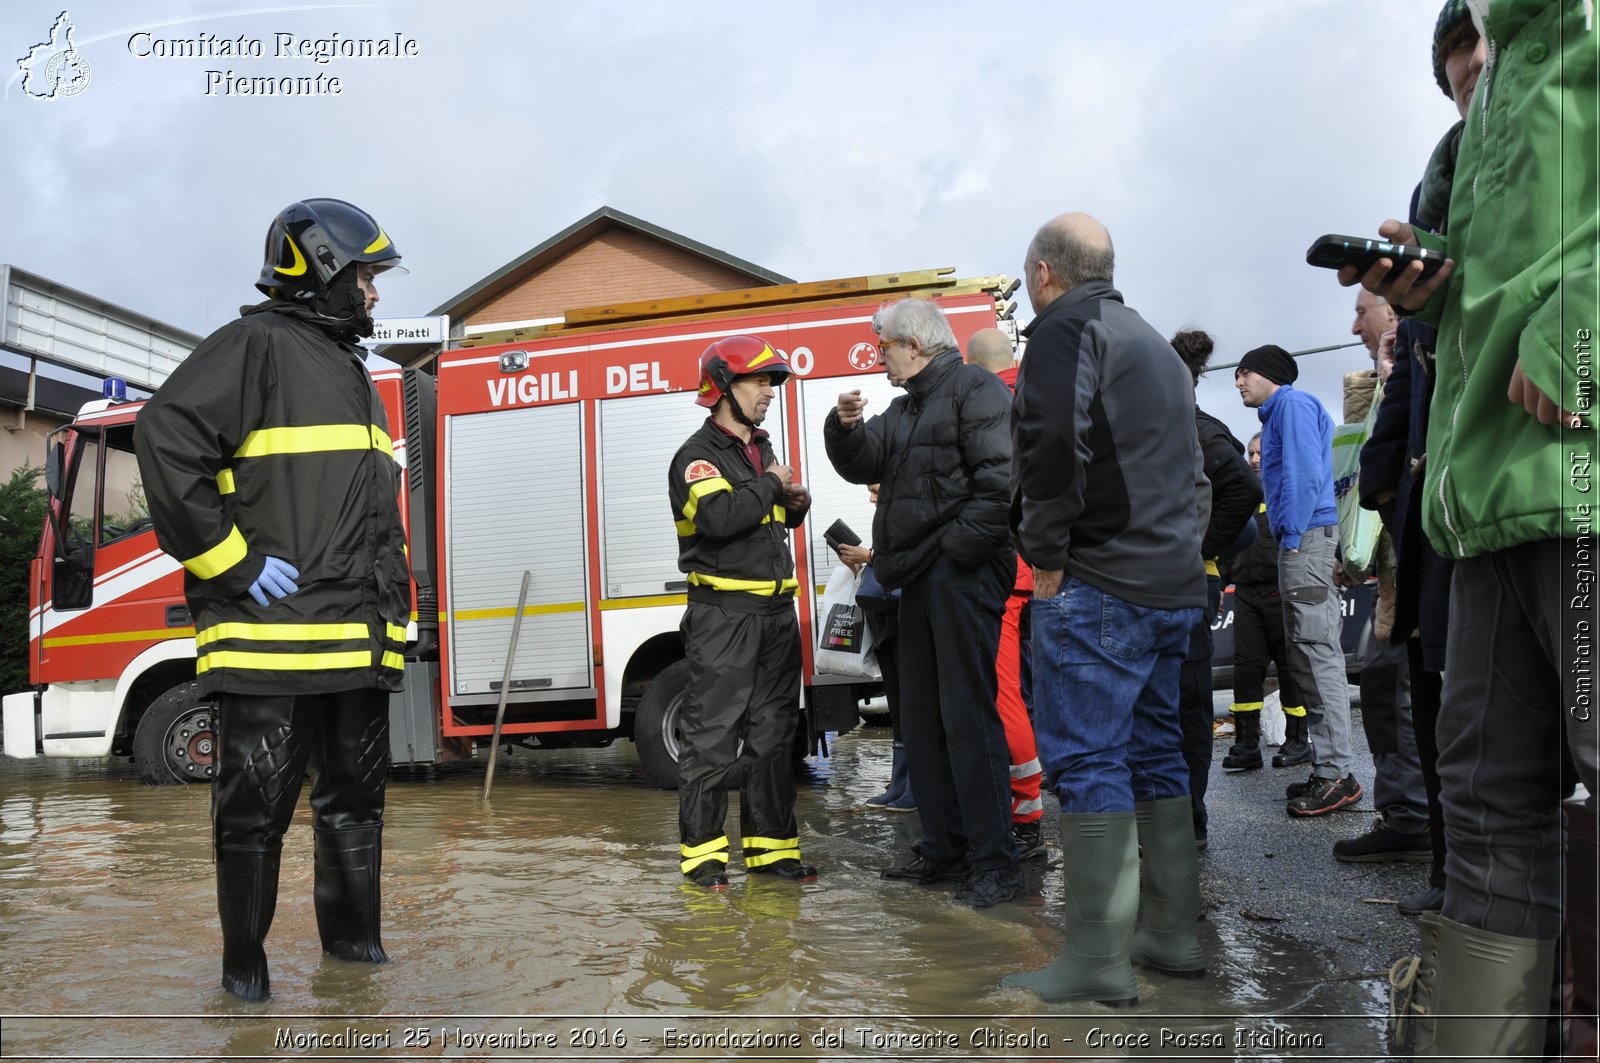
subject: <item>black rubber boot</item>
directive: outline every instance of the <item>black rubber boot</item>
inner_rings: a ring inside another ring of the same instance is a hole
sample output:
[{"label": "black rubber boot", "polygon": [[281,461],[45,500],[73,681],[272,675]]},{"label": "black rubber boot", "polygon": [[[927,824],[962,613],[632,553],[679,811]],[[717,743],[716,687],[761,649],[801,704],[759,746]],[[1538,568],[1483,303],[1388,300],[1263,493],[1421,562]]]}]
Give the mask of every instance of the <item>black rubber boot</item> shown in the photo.
[{"label": "black rubber boot", "polygon": [[1286,715],[1286,725],[1285,740],[1278,753],[1273,757],[1272,764],[1275,768],[1288,767],[1308,763],[1312,760],[1312,750],[1307,738],[1307,717],[1303,715]]},{"label": "black rubber boot", "polygon": [[216,858],[218,908],[223,938],[223,974],[221,985],[228,992],[248,1001],[266,1000],[270,995],[270,982],[264,950],[264,940],[271,926],[276,903],[280,854],[277,849],[267,850],[217,847]]},{"label": "black rubber boot", "polygon": [[754,875],[767,875],[794,882],[814,882],[818,876],[817,868],[796,858],[777,860],[770,864],[747,868],[747,873]]},{"label": "black rubber boot", "polygon": [[1263,768],[1263,759],[1260,749],[1260,710],[1234,713],[1235,731],[1235,742],[1222,761],[1225,772],[1241,772]]},{"label": "black rubber boot", "polygon": [[388,961],[380,940],[381,825],[337,830],[315,831],[315,869],[314,902],[318,927],[324,951],[340,959],[361,962],[384,963]]},{"label": "black rubber boot", "polygon": [[903,742],[894,742],[892,748],[891,778],[883,793],[867,800],[864,804],[873,808],[888,808],[909,794],[909,780]]}]

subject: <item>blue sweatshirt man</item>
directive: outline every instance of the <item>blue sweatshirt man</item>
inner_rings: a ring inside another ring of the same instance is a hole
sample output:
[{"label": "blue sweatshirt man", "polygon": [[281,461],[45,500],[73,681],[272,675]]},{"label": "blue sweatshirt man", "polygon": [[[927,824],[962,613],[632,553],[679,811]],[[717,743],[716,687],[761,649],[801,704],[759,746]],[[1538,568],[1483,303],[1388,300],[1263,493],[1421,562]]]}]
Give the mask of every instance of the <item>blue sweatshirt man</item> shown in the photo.
[{"label": "blue sweatshirt man", "polygon": [[1306,530],[1337,524],[1332,461],[1333,420],[1319,400],[1286,384],[1277,388],[1257,411],[1263,426],[1261,444],[1261,470],[1269,523],[1281,547],[1298,550]]},{"label": "blue sweatshirt man", "polygon": [[1333,492],[1332,419],[1317,399],[1290,386],[1299,373],[1292,357],[1280,347],[1268,345],[1248,352],[1240,361],[1234,380],[1245,405],[1257,409],[1262,422],[1261,471],[1269,524],[1279,542],[1278,577],[1288,643],[1289,668],[1305,696],[1313,769],[1310,780],[1287,788],[1287,812],[1292,816],[1318,816],[1359,800],[1365,792],[1353,774],[1349,696],[1340,641],[1341,595],[1333,582],[1337,518]]}]

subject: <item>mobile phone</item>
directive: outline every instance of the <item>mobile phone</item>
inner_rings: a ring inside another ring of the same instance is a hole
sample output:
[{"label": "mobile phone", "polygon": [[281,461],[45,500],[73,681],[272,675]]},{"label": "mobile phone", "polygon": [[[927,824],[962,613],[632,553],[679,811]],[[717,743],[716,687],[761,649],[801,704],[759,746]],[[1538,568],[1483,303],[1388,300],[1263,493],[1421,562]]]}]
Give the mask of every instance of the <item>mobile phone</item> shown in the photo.
[{"label": "mobile phone", "polygon": [[1306,260],[1310,265],[1337,270],[1346,265],[1355,265],[1364,272],[1380,259],[1387,258],[1394,262],[1394,266],[1386,278],[1386,282],[1397,279],[1413,261],[1423,261],[1422,280],[1431,277],[1443,264],[1446,258],[1441,252],[1419,246],[1329,233],[1316,240],[1306,253]]}]

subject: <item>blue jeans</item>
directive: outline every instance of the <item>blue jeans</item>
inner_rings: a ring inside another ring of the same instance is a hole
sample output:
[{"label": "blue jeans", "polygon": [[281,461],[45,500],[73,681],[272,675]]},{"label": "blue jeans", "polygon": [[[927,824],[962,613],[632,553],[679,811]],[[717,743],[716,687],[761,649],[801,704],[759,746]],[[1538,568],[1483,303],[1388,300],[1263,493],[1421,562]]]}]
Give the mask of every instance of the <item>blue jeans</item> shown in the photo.
[{"label": "blue jeans", "polygon": [[1032,606],[1035,730],[1047,784],[1057,793],[1063,813],[1131,812],[1135,804],[1189,794],[1188,770],[1182,755],[1179,716],[1179,677],[1191,630],[1203,616],[1200,607],[1170,610],[1134,605],[1069,575],[1055,598],[1035,600]]}]

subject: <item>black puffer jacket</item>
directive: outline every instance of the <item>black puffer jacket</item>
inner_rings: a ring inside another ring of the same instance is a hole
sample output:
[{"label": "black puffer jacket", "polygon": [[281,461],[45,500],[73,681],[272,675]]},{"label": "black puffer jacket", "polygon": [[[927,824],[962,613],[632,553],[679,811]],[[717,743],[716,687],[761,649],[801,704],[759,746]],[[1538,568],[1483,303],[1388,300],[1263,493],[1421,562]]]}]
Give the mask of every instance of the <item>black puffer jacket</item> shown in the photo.
[{"label": "black puffer jacket", "polygon": [[881,484],[872,537],[875,573],[886,588],[905,587],[942,553],[963,568],[974,568],[1010,550],[1007,542],[1011,459],[1009,390],[991,370],[964,364],[954,348],[937,355],[905,385],[906,395],[896,398],[885,412],[848,431],[839,425],[836,409],[826,417],[824,435],[828,457],[841,478],[856,484]]},{"label": "black puffer jacket", "polygon": [[1244,457],[1245,449],[1222,421],[1197,407],[1195,411],[1197,432],[1202,454],[1203,468],[1211,489],[1211,515],[1202,539],[1201,550],[1203,559],[1214,559],[1235,540],[1253,516],[1263,497],[1260,484]]}]

